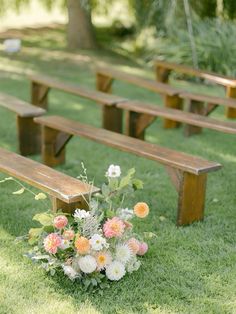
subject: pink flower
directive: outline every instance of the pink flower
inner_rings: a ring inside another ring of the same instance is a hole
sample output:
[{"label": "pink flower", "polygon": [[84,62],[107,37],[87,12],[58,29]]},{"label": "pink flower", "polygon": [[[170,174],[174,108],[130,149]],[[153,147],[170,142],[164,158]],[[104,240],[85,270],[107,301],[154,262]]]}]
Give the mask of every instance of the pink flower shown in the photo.
[{"label": "pink flower", "polygon": [[62,241],[59,235],[55,233],[50,233],[44,240],[44,247],[46,251],[52,254],[56,254],[57,252],[58,247],[62,244]]},{"label": "pink flower", "polygon": [[116,237],[121,237],[124,231],[125,227],[125,225],[121,219],[117,217],[113,217],[112,219],[108,219],[105,223],[103,227],[103,230],[105,237],[109,238]]},{"label": "pink flower", "polygon": [[139,248],[139,252],[138,250],[137,255],[143,256],[148,250],[148,244],[144,242],[140,243]]},{"label": "pink flower", "polygon": [[133,238],[132,238],[130,239],[129,239],[127,243],[130,249],[133,253],[133,254],[137,254],[140,248],[140,243],[137,239]]},{"label": "pink flower", "polygon": [[75,236],[75,232],[71,229],[67,230],[65,230],[63,234],[64,239],[69,240],[73,240]]},{"label": "pink flower", "polygon": [[68,218],[67,220],[66,216],[62,215],[58,215],[60,216],[56,216],[54,219],[53,224],[55,228],[59,229],[63,229],[68,223]]}]

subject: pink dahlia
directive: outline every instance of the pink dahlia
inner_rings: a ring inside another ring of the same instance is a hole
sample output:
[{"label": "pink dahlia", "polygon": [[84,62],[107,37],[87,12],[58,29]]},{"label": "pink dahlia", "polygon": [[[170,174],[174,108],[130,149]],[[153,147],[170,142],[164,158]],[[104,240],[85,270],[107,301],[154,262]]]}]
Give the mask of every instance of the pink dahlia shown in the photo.
[{"label": "pink dahlia", "polygon": [[58,215],[60,216],[56,216],[54,219],[53,224],[55,228],[59,229],[63,229],[68,223],[68,218],[67,220],[66,216],[62,215]]},{"label": "pink dahlia", "polygon": [[141,242],[139,246],[139,252],[138,250],[137,255],[143,256],[148,250],[148,244],[144,242]]},{"label": "pink dahlia", "polygon": [[58,247],[62,244],[62,241],[59,235],[55,233],[50,233],[44,240],[44,247],[47,252],[52,254],[56,254],[57,252]]},{"label": "pink dahlia", "polygon": [[105,237],[109,238],[116,237],[121,237],[124,231],[125,227],[125,225],[121,219],[117,217],[113,217],[112,219],[108,219],[103,226],[103,230]]},{"label": "pink dahlia", "polygon": [[63,233],[63,235],[64,239],[69,240],[73,240],[75,236],[75,232],[71,229],[67,230],[66,229]]}]

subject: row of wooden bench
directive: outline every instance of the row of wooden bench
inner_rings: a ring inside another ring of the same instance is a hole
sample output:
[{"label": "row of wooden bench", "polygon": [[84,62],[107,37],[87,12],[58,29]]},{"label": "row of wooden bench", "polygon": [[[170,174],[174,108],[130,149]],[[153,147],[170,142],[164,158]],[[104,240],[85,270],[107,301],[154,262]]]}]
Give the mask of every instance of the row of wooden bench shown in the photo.
[{"label": "row of wooden bench", "polygon": [[[44,163],[48,165],[53,166],[64,162],[65,158],[65,146],[73,135],[78,135],[95,141],[113,147],[147,158],[157,161],[165,166],[178,192],[178,206],[177,225],[187,224],[202,219],[205,199],[207,173],[219,169],[221,165],[214,162],[209,162],[203,159],[174,151],[166,148],[159,147],[149,143],[145,143],[120,134],[109,131],[109,129],[114,129],[114,125],[107,117],[115,116],[123,110],[128,111],[128,127],[134,125],[135,120],[139,120],[135,128],[135,137],[144,138],[140,135],[144,130],[139,128],[140,122],[149,120],[149,123],[156,116],[161,116],[167,118],[174,118],[178,121],[188,123],[190,122],[199,127],[209,127],[214,129],[214,120],[209,125],[209,118],[196,115],[189,113],[183,121],[182,111],[173,112],[168,114],[167,108],[161,108],[145,104],[143,105],[150,111],[137,119],[132,117],[134,113],[139,114],[134,107],[142,108],[143,103],[131,102],[124,98],[102,93],[98,91],[91,91],[85,88],[44,77],[32,77],[32,100],[36,106],[42,106],[46,108],[48,92],[50,88],[54,88],[68,92],[91,99],[103,105],[103,125],[107,130],[99,129],[60,117],[43,117],[35,118],[36,123],[42,125],[42,154]],[[43,180],[38,184],[38,177],[28,173],[28,179],[21,175],[27,168],[27,159],[21,159],[21,156],[17,156],[17,163],[12,163],[9,171],[10,152],[6,152],[6,164],[1,160],[1,170],[26,181],[43,189]],[[32,119],[32,114],[26,114],[26,112],[35,109],[41,109],[28,104],[20,110],[21,106],[16,105],[16,99],[9,97],[5,95],[0,102],[5,103],[5,107],[16,112],[19,117]],[[54,208],[58,208],[61,203],[64,209],[66,202],[64,196],[68,194],[63,191],[61,199],[57,194],[55,202],[55,196],[49,188],[49,193],[54,197]],[[225,122],[221,130],[225,132],[234,133],[236,127]],[[46,112],[44,110],[36,112],[35,116],[40,116]],[[20,170],[15,165],[21,165],[22,162],[26,163],[25,169],[19,166]],[[25,131],[23,138],[26,139],[30,132]],[[32,164],[28,164],[28,169],[34,168]],[[41,165],[38,165],[41,174],[46,172],[41,171]],[[39,131],[35,123],[32,127]],[[52,173],[50,185],[55,173]],[[1,149],[1,155],[4,156],[4,151]],[[53,188],[52,190],[60,191],[60,189]],[[199,116],[199,121],[195,123],[197,117]],[[20,147],[27,147],[27,145],[20,145]],[[71,199],[77,200],[73,196]],[[159,113],[154,112],[158,109]],[[116,122],[118,126],[120,121]],[[74,184],[76,185],[78,180]]]}]

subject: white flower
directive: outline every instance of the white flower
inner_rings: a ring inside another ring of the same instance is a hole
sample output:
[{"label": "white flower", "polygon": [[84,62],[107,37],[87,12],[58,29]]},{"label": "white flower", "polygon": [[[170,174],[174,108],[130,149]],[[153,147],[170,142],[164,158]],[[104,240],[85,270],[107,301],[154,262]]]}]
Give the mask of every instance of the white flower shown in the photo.
[{"label": "white flower", "polygon": [[70,266],[66,265],[62,265],[63,270],[65,274],[66,275],[72,280],[74,280],[78,275],[78,273]]},{"label": "white flower", "polygon": [[79,209],[76,209],[74,215],[73,214],[74,218],[77,218],[81,220],[82,219],[90,217],[90,212],[82,209],[83,210]]},{"label": "white flower", "polygon": [[114,164],[110,165],[106,173],[106,176],[112,178],[120,177],[121,173],[121,171],[120,166],[116,165],[112,165]]},{"label": "white flower", "polygon": [[68,240],[62,239],[61,243],[59,247],[60,249],[64,250],[68,248],[69,248],[70,244],[70,241]]},{"label": "white flower", "polygon": [[106,244],[106,239],[102,237],[102,236],[98,234],[94,234],[89,241],[91,246],[93,250],[98,251],[100,251],[104,247],[108,246]]},{"label": "white flower", "polygon": [[97,267],[96,259],[92,256],[90,255],[86,255],[86,256],[79,258],[79,262],[78,260],[79,266],[82,272],[87,273],[91,273],[95,271]]},{"label": "white flower", "polygon": [[141,264],[140,261],[139,262],[135,256],[131,259],[130,260],[126,266],[127,271],[130,273],[134,272],[132,271],[137,271],[139,268]]},{"label": "white flower", "polygon": [[115,261],[106,267],[106,275],[109,280],[113,280],[117,281],[121,279],[125,274],[126,273],[124,265],[120,262],[119,261]]},{"label": "white flower", "polygon": [[117,210],[119,217],[123,220],[128,220],[132,219],[134,215],[134,211],[132,209],[124,208],[120,208]]},{"label": "white flower", "polygon": [[132,252],[127,244],[119,244],[118,246],[117,244],[116,251],[116,259],[120,262],[124,264],[125,264],[130,260],[133,255]]}]

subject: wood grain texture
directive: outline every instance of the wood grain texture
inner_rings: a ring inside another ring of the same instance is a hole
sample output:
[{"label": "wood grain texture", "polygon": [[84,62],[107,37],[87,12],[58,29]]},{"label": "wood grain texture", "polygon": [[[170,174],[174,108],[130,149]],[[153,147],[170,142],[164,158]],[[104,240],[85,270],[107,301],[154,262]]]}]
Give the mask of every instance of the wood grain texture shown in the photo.
[{"label": "wood grain texture", "polygon": [[64,202],[69,204],[77,202],[81,200],[81,198],[86,197],[91,193],[98,191],[98,189],[80,181],[74,178],[50,168],[37,162],[14,153],[1,148],[0,149],[0,171],[14,177],[27,183],[47,193],[55,198],[57,198]]},{"label": "wood grain texture", "polygon": [[4,93],[0,93],[0,106],[1,106],[17,114],[18,116],[27,118],[28,117],[33,117],[40,116],[46,113],[47,112],[43,109],[33,105],[29,104],[29,103],[12,96]]},{"label": "wood grain texture", "polygon": [[48,99],[49,87],[42,84],[40,84],[36,82],[31,82],[31,101],[33,105],[43,108],[46,110],[48,109]]},{"label": "wood grain texture", "polygon": [[[33,76],[29,76],[29,78],[32,82],[32,84],[42,85],[43,86],[47,86],[48,88],[52,88],[63,91],[64,92],[72,94],[92,100],[93,100],[100,104],[105,105],[110,105],[112,106],[119,102],[124,100],[124,98],[122,97],[111,95],[87,88],[79,85],[57,80],[53,78],[46,76],[39,75],[35,75]],[[34,94],[33,88],[32,90],[32,94]]]},{"label": "wood grain texture", "polygon": [[171,72],[171,70],[164,68],[166,67],[157,66],[156,69],[156,78],[157,82],[164,83],[168,83],[169,79],[169,76]]},{"label": "wood grain texture", "polygon": [[184,65],[169,62],[165,61],[155,60],[155,68],[159,67],[185,74],[202,78],[224,86],[227,86],[236,87],[236,79],[233,77],[226,76],[220,75],[216,73],[199,69],[195,69],[191,67]]},{"label": "wood grain texture", "polygon": [[[229,118],[235,119],[236,117],[236,106],[230,106],[230,107],[226,109],[226,116]],[[236,87],[232,88],[234,87],[228,87],[226,91],[227,97],[232,98],[230,99],[235,99],[235,104],[236,102]]]},{"label": "wood grain texture", "polygon": [[144,140],[145,138],[145,131],[148,126],[153,123],[153,121],[157,118],[147,114],[145,113],[139,113],[127,110],[125,110],[125,134],[128,136]]},{"label": "wood grain texture", "polygon": [[47,127],[70,134],[80,136],[108,146],[132,153],[141,157],[147,158],[161,163],[165,165],[195,174],[204,173],[217,170],[221,168],[220,164],[216,162],[211,162],[198,157],[193,156],[162,147],[136,139],[120,134],[106,130],[97,128],[77,122],[72,120],[57,116],[49,116],[43,117],[34,118],[35,122]]},{"label": "wood grain texture", "polygon": [[198,176],[193,174],[184,172],[181,179],[179,186],[180,187],[179,192],[178,208],[177,223],[178,226],[190,224],[195,221],[199,221],[203,220],[204,215],[205,199],[206,190],[207,174],[202,174]]},{"label": "wood grain texture", "polygon": [[118,108],[135,112],[140,113],[145,113],[149,115],[170,119],[183,123],[189,124],[198,127],[207,128],[215,130],[221,132],[232,134],[236,134],[236,122],[222,121],[190,112],[184,112],[184,111],[171,108],[164,108],[160,106],[155,105],[138,101],[130,101],[128,102],[124,102],[117,105]]},{"label": "wood grain texture", "polygon": [[97,75],[107,76],[108,78],[117,79],[133,84],[143,87],[152,91],[158,93],[171,96],[176,95],[181,92],[181,90],[170,86],[167,84],[159,83],[154,80],[152,80],[135,75],[120,71],[111,68],[103,67],[99,67],[96,71]]},{"label": "wood grain texture", "polygon": [[[164,106],[167,108],[175,109],[179,109],[179,112],[183,107],[183,102],[181,98],[180,99],[178,95],[173,96],[165,95],[164,100]],[[178,128],[181,124],[180,122],[175,119],[164,119],[164,128],[169,129],[174,128]]]},{"label": "wood grain texture", "polygon": [[[190,112],[194,114],[201,115],[201,116],[205,114],[205,110],[204,103],[202,102],[190,99],[187,102],[187,112]],[[188,137],[195,134],[199,134],[202,132],[202,128],[198,126],[189,124],[186,124],[184,128],[184,135]],[[236,127],[236,125],[234,126]],[[236,132],[236,128],[235,129]]]}]

